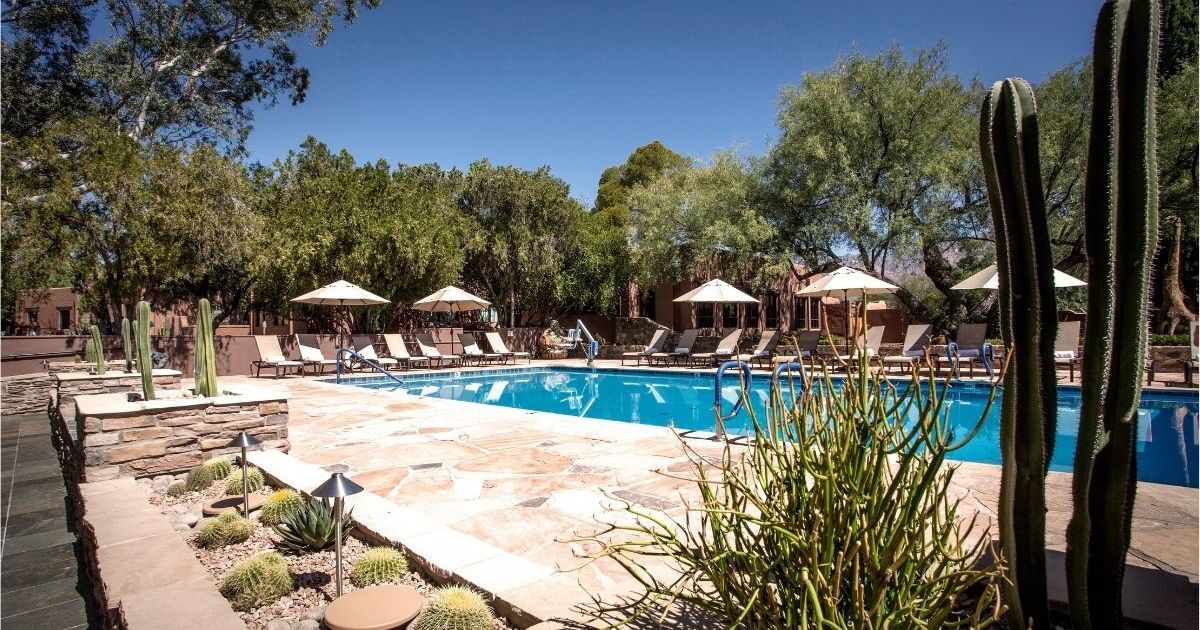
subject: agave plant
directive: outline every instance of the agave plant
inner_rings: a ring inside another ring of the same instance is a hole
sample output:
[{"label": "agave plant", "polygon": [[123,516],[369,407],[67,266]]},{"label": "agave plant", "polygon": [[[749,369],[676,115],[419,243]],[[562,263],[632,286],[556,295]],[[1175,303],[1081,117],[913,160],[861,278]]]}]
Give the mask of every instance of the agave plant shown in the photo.
[{"label": "agave plant", "polygon": [[[333,547],[336,539],[336,521],[332,504],[326,499],[309,498],[304,505],[283,515],[282,522],[273,526],[274,531],[280,536],[282,545],[297,552],[312,551],[319,551]],[[343,541],[352,528],[351,510],[342,516],[342,533]]]}]

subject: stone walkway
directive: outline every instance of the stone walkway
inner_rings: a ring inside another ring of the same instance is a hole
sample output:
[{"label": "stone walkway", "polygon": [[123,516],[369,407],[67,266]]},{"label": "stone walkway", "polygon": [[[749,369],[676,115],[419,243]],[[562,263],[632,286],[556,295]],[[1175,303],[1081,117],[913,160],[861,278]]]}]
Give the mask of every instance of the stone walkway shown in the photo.
[{"label": "stone walkway", "polygon": [[[510,595],[517,599],[548,598],[565,617],[573,606],[589,601],[588,592],[620,597],[638,586],[616,563],[604,560],[581,566],[579,555],[595,548],[576,539],[596,530],[596,517],[608,514],[606,492],[643,507],[680,518],[693,484],[659,474],[686,472],[691,469],[671,431],[661,427],[580,418],[494,406],[373,391],[294,378],[276,381],[230,377],[221,383],[232,388],[236,382],[289,390],[291,456],[329,471],[342,471],[371,491],[421,515],[545,569],[528,573],[529,583],[517,583]],[[1195,582],[1197,575],[1198,490],[1144,483],[1139,488],[1130,561],[1138,566],[1180,574]],[[963,464],[955,480],[970,505],[988,520],[994,519],[1000,468],[981,464]],[[1070,506],[1069,474],[1052,473],[1048,483],[1048,547],[1061,550]],[[714,453],[718,447],[710,441],[693,440],[701,452]],[[562,588],[564,577],[584,588]],[[450,561],[457,550],[447,549]]]},{"label": "stone walkway", "polygon": [[3,417],[0,421],[0,499],[3,503],[2,555],[0,581],[0,626],[25,630],[58,630],[99,627],[98,622],[88,603],[91,587],[78,562],[76,537],[68,525],[73,521],[56,452],[51,442],[48,417],[43,413]]}]

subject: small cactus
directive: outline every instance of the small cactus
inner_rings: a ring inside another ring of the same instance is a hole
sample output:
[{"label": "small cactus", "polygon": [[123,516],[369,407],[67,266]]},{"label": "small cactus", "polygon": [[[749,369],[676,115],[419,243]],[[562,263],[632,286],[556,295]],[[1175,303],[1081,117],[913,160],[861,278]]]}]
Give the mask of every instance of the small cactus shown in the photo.
[{"label": "small cactus", "polygon": [[274,492],[264,501],[260,513],[260,521],[265,524],[278,524],[282,522],[287,514],[301,508],[304,504],[304,498],[293,490],[285,489]]},{"label": "small cactus", "polygon": [[103,349],[103,344],[99,329],[97,325],[90,325],[90,338],[85,349],[85,353],[89,359],[95,363],[96,375],[105,375],[106,364]]},{"label": "small cactus", "polygon": [[124,356],[125,367],[125,371],[130,374],[133,370],[133,358],[135,350],[132,341],[132,328],[129,318],[123,317],[121,322],[122,338],[122,352]]},{"label": "small cactus", "polygon": [[231,474],[233,469],[230,460],[224,457],[218,456],[204,462],[203,467],[208,468],[212,473],[214,480],[219,480],[227,478]]},{"label": "small cactus", "polygon": [[253,522],[234,512],[227,512],[217,517],[205,520],[199,527],[196,543],[203,548],[217,548],[244,542],[253,534]]},{"label": "small cactus", "polygon": [[222,580],[219,589],[222,595],[228,599],[235,610],[242,611],[250,611],[259,606],[271,604],[292,590],[293,581],[288,569],[286,559],[277,552],[271,551],[262,553],[242,561],[233,566]]},{"label": "small cactus", "polygon": [[400,551],[391,547],[372,547],[365,552],[355,561],[350,572],[350,581],[356,586],[361,588],[375,584],[387,583],[403,575],[408,569],[407,557]]},{"label": "small cactus", "polygon": [[137,306],[136,336],[137,358],[137,363],[141,377],[144,400],[154,400],[153,369],[153,363],[151,357],[150,330],[150,304],[145,301],[140,301]]},{"label": "small cactus", "polygon": [[187,488],[185,482],[175,482],[168,487],[165,494],[169,497],[177,497],[181,496],[187,492]]},{"label": "small cactus", "polygon": [[212,470],[202,465],[191,469],[185,482],[185,489],[188,491],[202,491],[210,487],[214,480]]},{"label": "small cactus", "polygon": [[[231,474],[227,477],[226,494],[231,495],[240,495],[243,491],[242,469],[238,468],[233,470]],[[255,492],[261,489],[264,484],[264,478],[260,470],[250,466],[247,474],[249,492]]]},{"label": "small cactus", "polygon": [[456,586],[451,586],[438,589],[430,596],[421,612],[410,627],[414,630],[491,630],[494,620],[491,610],[482,596],[472,589]]},{"label": "small cactus", "polygon": [[215,397],[219,391],[217,381],[211,308],[209,300],[201,299],[199,303],[195,337],[194,370],[194,386],[196,394],[207,397]]}]

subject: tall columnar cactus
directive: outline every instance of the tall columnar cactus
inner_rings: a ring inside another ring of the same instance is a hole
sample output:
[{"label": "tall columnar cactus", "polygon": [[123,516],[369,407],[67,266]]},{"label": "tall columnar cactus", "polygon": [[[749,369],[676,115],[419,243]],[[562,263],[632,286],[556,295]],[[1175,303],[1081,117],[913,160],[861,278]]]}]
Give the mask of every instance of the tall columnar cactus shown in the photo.
[{"label": "tall columnar cactus", "polygon": [[996,236],[1001,331],[1011,361],[1005,373],[1001,419],[1001,454],[1003,463],[999,507],[1001,545],[1009,565],[1006,602],[1013,627],[1049,628],[1046,582],[1045,545],[1045,477],[1054,445],[1057,385],[1053,353],[1057,326],[1050,243],[1039,163],[1037,114],[1034,96],[1029,84],[1020,78],[996,82],[982,104],[980,123],[981,155]]},{"label": "tall columnar cactus", "polygon": [[1156,77],[1159,42],[1159,6],[1155,0],[1109,0],[1100,9],[1094,40],[1093,100],[1084,199],[1084,223],[1088,265],[1088,319],[1084,341],[1082,405],[1073,476],[1074,509],[1068,532],[1067,572],[1073,628],[1118,628],[1122,617],[1122,587],[1136,485],[1136,423],[1148,330],[1148,295],[1158,219],[1156,147]]},{"label": "tall columnar cactus", "polygon": [[121,322],[122,336],[122,350],[124,357],[126,372],[132,372],[133,368],[133,346],[131,341],[132,337],[132,329],[131,324],[128,318],[123,317]]},{"label": "tall columnar cactus", "polygon": [[144,400],[151,400],[155,399],[152,373],[153,365],[151,360],[150,331],[150,307],[148,302],[142,300],[137,306],[136,334],[137,362],[142,381]]},{"label": "tall columnar cactus", "polygon": [[106,362],[103,350],[103,344],[99,329],[97,325],[90,325],[90,332],[91,336],[90,341],[92,348],[92,357],[95,363],[96,374],[101,375],[105,374],[106,366]]},{"label": "tall columnar cactus", "polygon": [[211,308],[209,300],[202,298],[199,302],[199,312],[195,337],[194,378],[196,394],[214,398],[218,392]]}]

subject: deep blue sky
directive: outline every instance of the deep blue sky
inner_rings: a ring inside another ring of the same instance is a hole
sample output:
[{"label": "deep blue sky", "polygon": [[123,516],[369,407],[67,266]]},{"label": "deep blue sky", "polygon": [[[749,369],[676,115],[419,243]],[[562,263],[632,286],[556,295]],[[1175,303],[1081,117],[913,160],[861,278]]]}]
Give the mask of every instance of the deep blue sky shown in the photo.
[{"label": "deep blue sky", "polygon": [[258,114],[248,145],[251,160],[270,163],[311,134],[335,149],[347,148],[357,159],[465,167],[479,158],[531,168],[545,164],[571,185],[572,195],[590,205],[602,169],[622,162],[633,149],[656,138],[680,153],[703,158],[724,147],[761,153],[775,133],[777,96],[782,85],[797,82],[805,72],[826,69],[839,55],[857,49],[871,55],[897,42],[907,51],[947,42],[952,71],[967,80],[977,76],[986,83],[1005,76],[1022,76],[1036,82],[1065,63],[1088,55],[1098,0],[974,0],[754,2],[662,1],[421,2],[384,0],[381,8],[363,12],[353,25],[337,29],[322,48],[299,44],[300,61],[313,71],[308,100],[295,108],[284,103]]}]

